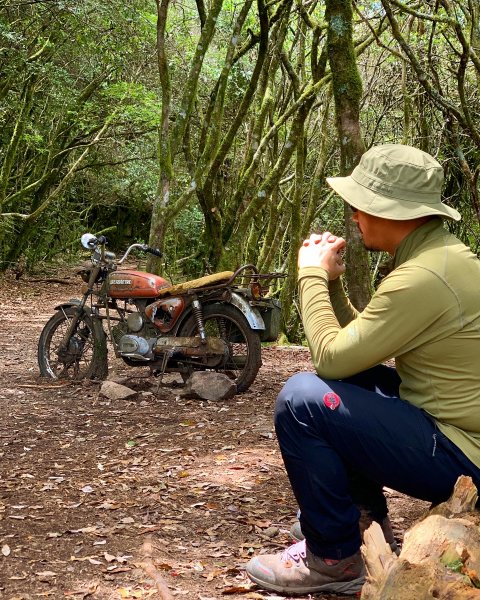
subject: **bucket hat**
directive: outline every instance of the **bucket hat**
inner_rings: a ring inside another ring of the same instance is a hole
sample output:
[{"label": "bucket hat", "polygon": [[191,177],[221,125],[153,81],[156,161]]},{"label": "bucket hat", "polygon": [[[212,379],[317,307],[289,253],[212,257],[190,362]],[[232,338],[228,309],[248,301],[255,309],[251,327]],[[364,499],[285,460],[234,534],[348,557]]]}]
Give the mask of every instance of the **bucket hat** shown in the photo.
[{"label": "bucket hat", "polygon": [[431,155],[414,147],[398,144],[386,144],[373,147],[363,154],[358,165],[354,169],[350,176],[327,178],[328,184],[351,206],[371,215],[394,220],[406,220],[429,215],[436,215],[458,221],[462,217],[457,211],[441,202],[441,192],[443,181],[443,168]]}]

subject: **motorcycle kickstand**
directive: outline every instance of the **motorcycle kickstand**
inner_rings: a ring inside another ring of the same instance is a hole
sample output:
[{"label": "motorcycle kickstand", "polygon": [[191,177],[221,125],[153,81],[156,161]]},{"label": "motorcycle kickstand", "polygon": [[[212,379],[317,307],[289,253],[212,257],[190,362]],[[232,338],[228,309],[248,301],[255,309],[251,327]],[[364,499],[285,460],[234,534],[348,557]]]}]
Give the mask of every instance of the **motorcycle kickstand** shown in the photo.
[{"label": "motorcycle kickstand", "polygon": [[173,354],[171,351],[169,352],[164,353],[161,367],[160,372],[158,376],[158,383],[157,387],[155,391],[155,395],[158,395],[161,385],[162,385],[163,377],[165,373],[166,367],[168,360]]}]

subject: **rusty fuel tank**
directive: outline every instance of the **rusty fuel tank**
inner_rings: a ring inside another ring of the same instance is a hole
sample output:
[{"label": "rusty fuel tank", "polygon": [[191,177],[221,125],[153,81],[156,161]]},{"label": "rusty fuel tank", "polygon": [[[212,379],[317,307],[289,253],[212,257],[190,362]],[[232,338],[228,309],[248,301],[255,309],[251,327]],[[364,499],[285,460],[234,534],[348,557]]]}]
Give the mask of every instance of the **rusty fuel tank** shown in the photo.
[{"label": "rusty fuel tank", "polygon": [[119,298],[123,299],[132,298],[153,298],[157,296],[159,290],[171,285],[168,281],[159,276],[145,272],[125,269],[127,270],[117,271],[110,273],[107,280],[108,294],[113,298]]}]

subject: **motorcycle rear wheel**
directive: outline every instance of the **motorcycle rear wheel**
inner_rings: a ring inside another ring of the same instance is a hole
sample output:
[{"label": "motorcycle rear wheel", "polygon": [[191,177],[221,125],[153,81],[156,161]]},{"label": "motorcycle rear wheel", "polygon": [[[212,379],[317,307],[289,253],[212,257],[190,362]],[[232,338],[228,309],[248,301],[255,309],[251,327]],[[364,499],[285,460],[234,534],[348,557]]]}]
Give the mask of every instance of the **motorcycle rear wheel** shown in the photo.
[{"label": "motorcycle rear wheel", "polygon": [[75,316],[77,308],[73,307],[63,307],[54,314],[46,324],[41,333],[38,345],[38,363],[41,375],[53,379],[68,379],[72,380],[91,379],[105,379],[108,372],[106,337],[101,327],[95,327],[91,317],[84,312],[80,317],[67,348],[62,349],[61,344],[71,320]]},{"label": "motorcycle rear wheel", "polygon": [[[225,341],[229,350],[229,355],[222,365],[215,367],[215,371],[225,373],[235,381],[239,393],[246,391],[253,382],[262,364],[261,355],[261,344],[259,334],[251,329],[244,315],[236,308],[230,305],[216,303],[204,306],[203,311],[204,326],[207,336],[220,337]],[[188,337],[198,335],[198,329],[195,319],[192,314],[180,328],[179,335]],[[191,372],[198,369],[192,367]]]}]

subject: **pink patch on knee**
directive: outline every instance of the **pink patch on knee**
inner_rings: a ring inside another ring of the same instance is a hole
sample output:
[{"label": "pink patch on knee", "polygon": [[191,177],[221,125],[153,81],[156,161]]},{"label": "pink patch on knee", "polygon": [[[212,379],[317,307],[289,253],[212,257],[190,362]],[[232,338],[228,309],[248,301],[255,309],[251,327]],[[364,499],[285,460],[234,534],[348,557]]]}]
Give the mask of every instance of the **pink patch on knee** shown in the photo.
[{"label": "pink patch on knee", "polygon": [[327,392],[323,397],[323,401],[325,406],[331,410],[335,410],[341,403],[341,399],[340,398],[336,393],[332,392]]}]

